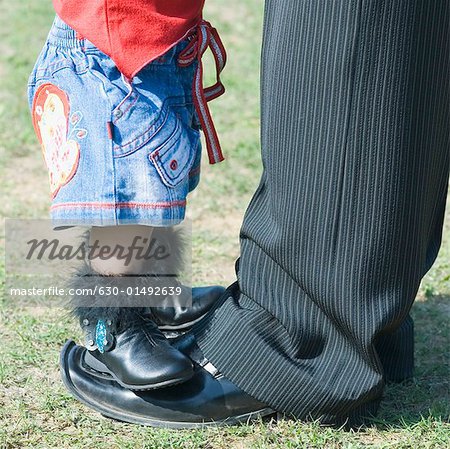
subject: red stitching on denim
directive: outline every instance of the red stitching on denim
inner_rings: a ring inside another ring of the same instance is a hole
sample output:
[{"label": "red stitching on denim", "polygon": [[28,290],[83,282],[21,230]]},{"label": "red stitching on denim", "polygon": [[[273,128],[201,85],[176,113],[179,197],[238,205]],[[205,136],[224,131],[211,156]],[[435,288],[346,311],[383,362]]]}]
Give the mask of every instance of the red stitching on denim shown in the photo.
[{"label": "red stitching on denim", "polygon": [[150,203],[129,202],[119,203],[83,202],[77,203],[75,202],[73,203],[55,204],[50,207],[51,210],[59,208],[103,208],[112,209],[116,208],[120,209],[125,208],[137,208],[156,209],[161,208],[182,207],[186,207],[186,200],[178,200],[172,202]]},{"label": "red stitching on denim", "polygon": [[[134,92],[132,92],[130,96],[134,94],[135,95],[135,99],[129,104],[127,108],[122,111],[121,109],[122,114],[124,114],[128,112],[137,102],[139,97],[139,94]],[[117,118],[116,122],[118,120]]]},{"label": "red stitching on denim", "polygon": [[126,98],[119,104],[114,111],[116,110],[120,110],[122,114],[120,117],[113,120],[113,123],[116,124],[118,120],[120,120],[126,112],[128,112],[137,101],[138,100],[138,96],[136,93],[136,96],[134,100],[130,103],[126,109],[122,111],[121,108],[122,104],[127,100],[127,97],[129,97],[134,94],[133,93],[132,91],[130,94],[128,94]]}]

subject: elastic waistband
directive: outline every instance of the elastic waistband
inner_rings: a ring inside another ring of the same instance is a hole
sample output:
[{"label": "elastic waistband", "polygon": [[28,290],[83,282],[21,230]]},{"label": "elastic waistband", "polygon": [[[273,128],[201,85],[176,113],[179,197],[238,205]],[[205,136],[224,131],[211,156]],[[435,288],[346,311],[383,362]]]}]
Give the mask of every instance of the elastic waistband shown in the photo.
[{"label": "elastic waistband", "polygon": [[69,49],[76,48],[85,48],[87,43],[94,46],[84,39],[80,39],[78,33],[67,24],[60,18],[57,15],[54,20],[48,36],[47,42],[52,45],[61,48],[65,48]]},{"label": "elastic waistband", "polygon": [[[97,52],[101,52],[94,44],[87,39],[79,35],[76,31],[63,21],[60,17],[56,15],[48,36],[47,43],[61,49],[81,49],[84,51],[88,50]],[[176,57],[179,52],[185,48],[188,43],[188,39],[184,39],[170,49],[163,55],[162,62],[166,64],[171,62]],[[152,63],[159,64],[159,58]]]}]

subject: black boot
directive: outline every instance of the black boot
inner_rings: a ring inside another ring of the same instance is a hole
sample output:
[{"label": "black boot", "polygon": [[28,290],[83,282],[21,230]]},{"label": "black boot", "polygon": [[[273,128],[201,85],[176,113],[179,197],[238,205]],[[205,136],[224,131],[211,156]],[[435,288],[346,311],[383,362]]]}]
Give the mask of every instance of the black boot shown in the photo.
[{"label": "black boot", "polygon": [[98,275],[90,269],[88,264],[85,264],[73,279],[71,287],[79,291],[83,290],[89,294],[73,298],[73,314],[78,318],[85,333],[85,345],[88,350],[85,360],[86,368],[99,375],[111,377],[122,386],[134,390],[146,390],[181,383],[194,376],[192,364],[188,358],[172,347],[153,321],[147,315],[148,307],[144,307],[145,300],[139,296],[129,296],[127,292],[155,285],[155,278],[148,276],[127,277]]},{"label": "black boot", "polygon": [[182,305],[187,303],[181,299],[177,305],[172,298],[166,306],[163,302],[157,307],[148,308],[148,316],[156,323],[166,336],[177,337],[191,329],[193,325],[202,319],[225,291],[225,287],[217,286],[195,287],[191,289],[185,286],[181,286],[182,292],[180,296],[192,294],[192,303],[189,307]]},{"label": "black boot", "polygon": [[[192,288],[192,307],[181,306],[142,308],[78,308],[77,314],[85,334],[85,346],[89,351],[85,356],[86,368],[91,368],[93,372],[112,375],[119,384],[132,390],[157,388],[190,378],[192,371],[179,352],[169,345],[167,339],[177,338],[191,329],[194,324],[203,318],[225,289],[219,286]],[[129,360],[133,357],[133,365],[123,364],[123,360]]]},{"label": "black boot", "polygon": [[[79,319],[86,336],[86,347],[89,351],[84,359],[85,368],[100,376],[112,377],[121,385],[132,390],[143,390],[157,388],[182,382],[193,376],[192,362],[171,346],[157,326],[159,325],[169,337],[178,337],[204,316],[224,290],[222,287],[210,287],[192,289],[192,306],[186,308],[191,290],[183,286],[180,297],[154,298],[148,307],[143,296],[128,296],[126,292],[142,292],[158,286],[163,288],[165,283],[173,284],[174,279],[163,275],[177,274],[181,271],[183,242],[180,233],[171,228],[154,229],[153,237],[160,245],[164,245],[171,257],[163,261],[150,258],[143,263],[142,274],[124,278],[117,276],[100,276],[91,270],[88,263],[84,264],[75,278],[72,287],[88,289],[99,293],[75,299],[74,313]],[[86,244],[90,238],[88,232],[85,236]],[[109,298],[104,292],[112,292]]]},{"label": "black boot", "polygon": [[[195,287],[191,288],[181,284],[177,285],[181,288],[181,292],[178,296],[166,297],[159,297],[155,304],[146,310],[146,315],[154,321],[168,338],[175,338],[190,330],[194,324],[201,320],[226,289],[220,286]],[[183,250],[185,243],[181,232],[169,227],[170,228],[154,228],[151,238],[158,242],[158,246],[165,247],[171,256],[168,260],[155,262],[152,258],[144,262],[143,273],[179,273],[183,264]],[[192,295],[192,301],[190,301],[189,295]]]},{"label": "black boot", "polygon": [[193,368],[190,360],[170,345],[167,339],[160,331],[154,322],[142,315],[143,310],[132,308],[92,308],[88,310],[79,309],[81,326],[85,332],[87,353],[85,358],[86,368],[98,375],[111,377],[122,386],[134,390],[147,390],[171,385],[183,382],[193,377]]}]

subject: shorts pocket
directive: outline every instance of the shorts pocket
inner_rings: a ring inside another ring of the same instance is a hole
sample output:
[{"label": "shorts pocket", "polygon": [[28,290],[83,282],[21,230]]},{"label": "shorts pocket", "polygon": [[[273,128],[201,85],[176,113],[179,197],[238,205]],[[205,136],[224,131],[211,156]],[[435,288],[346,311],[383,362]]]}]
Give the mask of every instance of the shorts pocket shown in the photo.
[{"label": "shorts pocket", "polygon": [[110,106],[110,116],[108,126],[113,145],[114,157],[122,157],[133,153],[147,144],[162,125],[162,117],[161,112],[163,105],[159,97],[153,94],[144,95],[120,73],[112,60],[105,54],[97,50],[90,50],[85,54],[89,65],[88,73],[95,81],[97,86]]},{"label": "shorts pocket", "polygon": [[130,92],[112,112],[112,119],[114,150],[115,157],[125,156],[134,152],[148,144],[161,129],[165,126],[164,122],[165,118],[162,106],[142,96],[132,89]]},{"label": "shorts pocket", "polygon": [[163,132],[158,133],[151,141],[149,151],[149,159],[156,169],[165,185],[169,187],[175,187],[184,180],[188,179],[189,173],[195,159],[200,137],[199,132],[188,127],[172,113],[168,113]]}]

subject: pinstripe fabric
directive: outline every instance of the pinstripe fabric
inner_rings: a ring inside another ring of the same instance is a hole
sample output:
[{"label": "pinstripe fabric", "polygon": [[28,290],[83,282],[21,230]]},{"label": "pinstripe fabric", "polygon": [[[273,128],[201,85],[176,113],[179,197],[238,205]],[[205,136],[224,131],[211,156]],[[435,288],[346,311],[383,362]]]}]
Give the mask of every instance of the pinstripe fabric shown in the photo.
[{"label": "pinstripe fabric", "polygon": [[450,0],[266,0],[262,61],[262,152],[264,169],[261,182],[245,215],[241,233],[241,255],[238,282],[208,320],[195,329],[200,346],[211,362],[245,391],[278,410],[304,418],[312,416],[334,421],[375,411],[386,379],[401,379],[411,375],[413,362],[413,325],[408,314],[423,275],[433,262],[439,248],[448,178],[450,139]]}]

